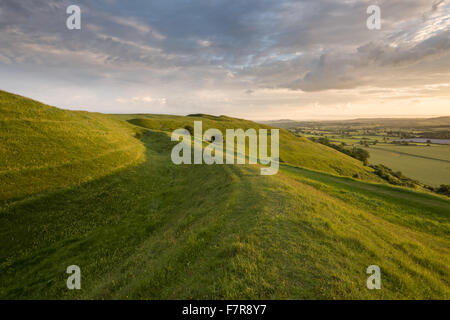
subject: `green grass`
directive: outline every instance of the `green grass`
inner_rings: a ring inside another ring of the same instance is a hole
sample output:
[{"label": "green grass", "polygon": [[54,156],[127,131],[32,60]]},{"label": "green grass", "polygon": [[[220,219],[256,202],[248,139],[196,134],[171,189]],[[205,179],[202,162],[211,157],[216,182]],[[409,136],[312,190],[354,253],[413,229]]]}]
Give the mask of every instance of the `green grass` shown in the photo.
[{"label": "green grass", "polygon": [[[280,155],[281,161],[285,163],[339,175],[348,176],[358,175],[362,179],[372,181],[381,181],[378,177],[372,174],[373,170],[365,166],[359,161],[345,155],[333,149],[311,141],[304,137],[298,137],[284,129],[280,129]],[[190,117],[158,115],[123,115],[116,115],[121,119],[126,120],[138,126],[150,129],[171,132],[178,128],[183,128],[187,124],[193,126],[195,121],[202,121],[204,130],[211,128],[216,128],[220,130],[224,133],[226,129],[235,129],[240,128],[245,130],[249,128],[259,129],[262,128],[270,129],[271,127],[245,120],[231,118],[224,116],[217,117],[207,115],[195,117]],[[270,145],[270,137],[268,141]]]},{"label": "green grass", "polygon": [[[202,165],[174,165],[170,159],[171,148],[170,131],[175,123],[152,129],[143,129],[144,162],[116,169],[109,174],[81,183],[37,193],[5,203],[0,207],[0,299],[181,299],[185,298],[212,299],[449,299],[450,217],[450,200],[436,195],[339,176],[332,170],[325,172],[284,164],[277,176],[261,176],[258,166]],[[382,274],[382,290],[369,291],[366,287],[366,268],[373,264],[380,265]],[[66,287],[66,267],[73,264],[80,266],[82,275],[81,290],[70,291]],[[166,116],[155,116],[163,126]],[[191,124],[192,119],[187,118],[180,124]],[[303,157],[299,150],[291,159]],[[239,123],[229,118],[233,128]],[[322,164],[319,169],[329,168],[329,164]]]},{"label": "green grass", "polygon": [[303,136],[310,138],[315,138],[326,137],[333,143],[338,144],[345,143],[350,146],[354,145],[359,147],[361,140],[371,144],[376,141],[379,143],[384,143],[383,137],[386,137],[387,141],[391,141],[399,138],[398,137],[390,136],[386,136],[364,135],[358,135],[346,136],[342,137],[341,135],[330,133],[326,133],[321,135],[315,134],[304,134]]},{"label": "green grass", "polygon": [[380,144],[366,149],[370,154],[369,162],[372,164],[383,164],[389,167],[395,171],[400,171],[410,178],[412,178],[431,186],[438,186],[442,184],[448,184],[450,180],[450,146],[443,145],[439,146],[434,145],[430,146],[407,146],[385,145]]},{"label": "green grass", "polygon": [[61,187],[65,187],[85,182],[108,174],[120,168],[144,161],[144,146],[134,136],[136,129],[126,123],[109,116],[95,113],[67,111],[48,106],[26,98],[0,91],[0,201],[13,198],[18,198],[34,193]]},{"label": "green grass", "polygon": [[425,159],[436,160],[446,162],[450,162],[450,146],[446,145],[414,146],[401,146],[390,144],[382,144],[378,145],[372,146],[369,147],[385,151],[389,151],[396,154],[400,154],[412,156],[421,157]]},{"label": "green grass", "polygon": [[[382,185],[366,183],[286,165],[278,176],[261,177],[257,168],[249,166],[174,166],[170,161],[171,142],[164,133],[150,131],[143,136],[147,148],[146,163],[70,189],[33,196],[2,209],[1,216],[1,257],[0,278],[3,284],[0,294],[1,298],[137,298],[141,299],[192,298],[290,298],[298,299],[369,298],[448,298],[449,220],[449,201],[440,197]],[[365,267],[377,263],[383,271],[383,290],[370,292],[365,286]],[[80,265],[82,272],[82,291],[70,291],[65,288],[65,268],[72,264]]]}]

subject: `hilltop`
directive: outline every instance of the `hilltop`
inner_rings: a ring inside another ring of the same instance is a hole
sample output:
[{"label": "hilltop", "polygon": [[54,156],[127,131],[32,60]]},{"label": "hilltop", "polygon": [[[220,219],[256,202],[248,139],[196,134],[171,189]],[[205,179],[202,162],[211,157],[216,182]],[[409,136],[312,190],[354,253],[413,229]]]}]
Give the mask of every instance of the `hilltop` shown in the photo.
[{"label": "hilltop", "polygon": [[[359,161],[345,155],[333,149],[311,141],[304,137],[299,137],[284,129],[280,129],[280,158],[282,163],[289,164],[338,175],[349,176],[356,176],[364,180],[375,181],[382,181],[373,174],[371,169],[366,167]],[[198,115],[182,116],[160,115],[117,115],[118,118],[125,120],[140,127],[168,132],[172,132],[178,128],[183,128],[187,125],[193,125],[194,121],[202,121],[204,130],[212,128],[216,128],[224,132],[227,128],[232,129],[240,128],[246,130],[250,128],[259,129],[268,129],[273,128],[267,125],[261,124],[246,120],[233,118],[225,116]]]},{"label": "hilltop", "polygon": [[0,93],[0,201],[12,198],[17,198],[34,193],[61,187],[66,187],[85,182],[104,176],[124,167],[144,161],[144,146],[134,137],[137,130],[127,123],[102,114],[77,111],[68,111],[49,106],[27,98],[1,91]]},{"label": "hilltop", "polygon": [[[30,179],[27,194],[15,199],[19,193],[10,185],[25,186],[20,179],[1,180],[2,195],[10,200],[0,207],[0,298],[81,299],[403,299],[446,299],[450,298],[449,263],[450,200],[433,194],[377,183],[370,172],[356,160],[283,130],[280,135],[281,169],[276,176],[261,176],[256,165],[174,165],[169,158],[174,143],[170,139],[171,130],[202,119],[205,126],[243,128],[254,126],[252,122],[232,118],[201,115],[186,117],[155,115],[106,115],[66,111],[44,105],[25,98],[2,93],[2,159],[15,159],[25,167],[34,168],[34,163],[70,163],[77,159],[85,159],[87,167],[81,166],[75,171],[43,171],[42,179]],[[67,290],[65,269],[72,264],[79,265],[82,273],[82,290]],[[380,265],[382,276],[382,290],[366,289],[367,266]],[[133,151],[129,156],[97,164],[95,155],[110,150],[122,150],[123,145]],[[20,172],[7,161],[1,161],[5,175]],[[361,174],[361,180],[348,177],[355,173]],[[52,151],[52,157],[47,156],[46,150]],[[33,157],[27,158],[32,147]],[[56,124],[56,129],[46,124]]]}]

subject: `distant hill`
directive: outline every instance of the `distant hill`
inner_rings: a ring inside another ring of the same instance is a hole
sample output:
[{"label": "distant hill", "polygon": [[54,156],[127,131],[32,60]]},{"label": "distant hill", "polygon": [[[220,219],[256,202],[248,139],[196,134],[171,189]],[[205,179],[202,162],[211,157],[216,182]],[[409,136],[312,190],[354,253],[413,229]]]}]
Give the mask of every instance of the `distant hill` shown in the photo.
[{"label": "distant hill", "polygon": [[284,120],[264,121],[262,123],[276,127],[285,128],[293,128],[303,126],[321,125],[328,126],[357,126],[359,125],[367,127],[377,127],[400,128],[422,128],[442,126],[446,127],[450,127],[450,116],[443,116],[445,117],[425,118],[364,118],[344,120],[313,121],[304,121]]}]

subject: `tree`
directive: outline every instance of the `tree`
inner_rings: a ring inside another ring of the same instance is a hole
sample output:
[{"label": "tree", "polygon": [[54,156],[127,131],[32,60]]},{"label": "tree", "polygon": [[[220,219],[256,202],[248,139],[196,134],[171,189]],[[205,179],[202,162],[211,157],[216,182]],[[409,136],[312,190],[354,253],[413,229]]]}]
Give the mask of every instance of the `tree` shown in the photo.
[{"label": "tree", "polygon": [[450,197],[450,185],[444,185],[444,184],[440,186],[436,191],[437,193],[445,195]]},{"label": "tree", "polygon": [[142,136],[142,132],[138,131],[136,132],[135,133],[135,138],[139,140],[141,140]]},{"label": "tree", "polygon": [[369,152],[366,150],[359,148],[354,148],[352,154],[353,152],[353,157],[361,161],[366,165],[368,164],[368,160],[370,156]]}]

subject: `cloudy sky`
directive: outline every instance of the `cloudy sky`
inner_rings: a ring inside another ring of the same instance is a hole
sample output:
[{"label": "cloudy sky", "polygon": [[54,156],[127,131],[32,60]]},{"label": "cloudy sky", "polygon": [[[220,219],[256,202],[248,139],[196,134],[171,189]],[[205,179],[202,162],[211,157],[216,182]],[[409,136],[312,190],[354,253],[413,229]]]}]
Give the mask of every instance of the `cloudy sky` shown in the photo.
[{"label": "cloudy sky", "polygon": [[[149,1],[89,0],[0,0],[0,89],[20,94],[63,108],[115,113],[158,113],[181,114],[196,113],[223,114],[256,120],[277,119],[320,119],[389,116],[423,116],[450,115],[450,0],[215,0],[153,0]],[[81,30],[68,30],[66,26],[66,8],[73,3],[81,8]],[[381,7],[381,30],[369,30],[366,25],[367,9],[371,4]]]}]

